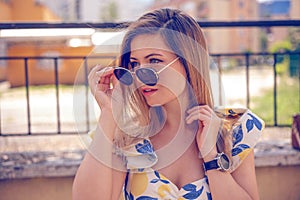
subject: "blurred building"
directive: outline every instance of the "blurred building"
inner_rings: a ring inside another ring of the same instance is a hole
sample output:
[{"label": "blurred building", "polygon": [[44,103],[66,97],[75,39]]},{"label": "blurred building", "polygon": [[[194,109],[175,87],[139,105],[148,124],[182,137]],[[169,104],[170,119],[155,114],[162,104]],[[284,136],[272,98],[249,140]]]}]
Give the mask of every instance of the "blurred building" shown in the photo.
[{"label": "blurred building", "polygon": [[[291,19],[291,0],[276,0],[272,1],[269,1],[260,3],[259,6],[259,13],[260,19],[267,20],[284,20]],[[265,50],[269,50],[274,46],[277,42],[286,40],[288,38],[289,28],[285,27],[270,27],[263,29],[263,30],[261,34],[261,40],[263,37],[267,38],[267,46]],[[299,0],[295,0],[298,1],[299,3]]]},{"label": "blurred building", "polygon": [[[44,30],[40,29],[32,30],[21,30],[12,29],[8,30],[0,30],[0,57],[11,56],[17,57],[20,56],[26,57],[43,56],[53,57],[54,56],[88,55],[92,48],[89,44],[85,47],[77,47],[69,45],[70,40],[76,39],[76,33],[72,32],[73,36],[71,37],[67,35],[68,31],[64,30],[65,34],[53,30]],[[40,1],[32,0],[0,0],[0,22],[6,23],[15,22],[56,22],[61,20],[44,5]],[[38,84],[50,84],[54,83],[54,61],[49,59],[40,60],[28,59],[29,80],[29,84],[35,85]],[[0,60],[0,79],[9,81],[12,87],[25,85],[24,60]],[[77,71],[83,60],[64,60],[59,62],[59,68],[58,72],[61,83],[73,84]],[[85,35],[78,33],[81,39],[90,39],[90,35],[92,34],[92,29],[89,33],[84,33]]]},{"label": "blurred building", "polygon": [[42,4],[46,6],[50,10],[58,16],[59,16],[62,21],[67,22],[80,22],[84,21],[93,22],[99,21],[101,17],[100,13],[101,11],[101,6],[105,4],[107,0],[90,0],[86,1],[80,0],[39,0]]},{"label": "blurred building", "polygon": [[[163,7],[171,7],[180,9],[184,11],[192,16],[201,23],[201,21],[231,21],[254,20],[258,20],[258,15],[257,4],[256,0],[186,0],[166,0],[162,1],[158,0],[155,0],[155,3],[152,9]],[[254,52],[259,50],[258,29],[250,28],[224,28],[212,29],[204,29],[206,37],[208,41],[209,51],[213,53],[243,52],[250,51]]]},{"label": "blurred building", "polygon": [[19,22],[38,21],[59,21],[60,19],[46,7],[38,1],[36,0],[23,0],[21,1],[17,0],[1,0],[0,3],[1,10],[0,15],[0,21],[2,22],[15,21]]},{"label": "blurred building", "polygon": [[291,0],[290,11],[290,15],[291,19],[300,19],[300,1],[298,0]]},{"label": "blurred building", "polygon": [[86,22],[99,22],[130,21],[134,20],[138,17],[146,10],[153,1],[153,0],[98,0],[63,0],[38,0],[45,5],[64,21],[69,22],[73,21]]}]

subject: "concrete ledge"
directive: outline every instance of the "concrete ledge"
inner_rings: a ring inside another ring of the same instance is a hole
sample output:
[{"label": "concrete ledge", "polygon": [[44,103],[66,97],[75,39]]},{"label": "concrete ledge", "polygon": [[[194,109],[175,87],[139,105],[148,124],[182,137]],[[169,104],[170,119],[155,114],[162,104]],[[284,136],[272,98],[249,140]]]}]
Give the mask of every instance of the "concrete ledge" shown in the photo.
[{"label": "concrete ledge", "polygon": [[269,141],[265,141],[257,144],[255,150],[255,163],[256,167],[278,166],[292,166],[299,165],[300,167],[300,151],[292,148],[291,144],[286,142]]},{"label": "concrete ledge", "polygon": [[[77,135],[67,136],[60,135],[58,136],[36,136],[12,137],[0,138],[0,180],[20,179],[25,178],[50,177],[67,177],[74,176],[78,167],[83,159],[85,153],[85,149],[82,144],[82,138]],[[293,149],[290,144],[289,136],[281,137],[283,139],[277,140],[264,136],[260,142],[256,145],[255,152],[255,164],[257,168],[264,167],[271,167],[282,166],[280,167],[300,166],[300,151]],[[277,132],[272,131],[272,137]],[[279,133],[283,133],[281,128]]]},{"label": "concrete ledge", "polygon": [[[9,152],[0,154],[0,180],[29,178],[46,177],[65,177],[74,176],[85,154],[85,150],[78,150],[76,151],[43,152],[25,152],[21,153]],[[300,166],[300,151],[295,150],[288,144],[278,144],[270,142],[260,142],[255,149],[255,163],[256,167],[295,166]]]},{"label": "concrete ledge", "polygon": [[35,152],[13,153],[6,153],[0,154],[0,180],[15,179],[29,178],[46,177],[65,177],[74,176],[83,158],[85,150],[77,150],[79,151],[65,152]]}]

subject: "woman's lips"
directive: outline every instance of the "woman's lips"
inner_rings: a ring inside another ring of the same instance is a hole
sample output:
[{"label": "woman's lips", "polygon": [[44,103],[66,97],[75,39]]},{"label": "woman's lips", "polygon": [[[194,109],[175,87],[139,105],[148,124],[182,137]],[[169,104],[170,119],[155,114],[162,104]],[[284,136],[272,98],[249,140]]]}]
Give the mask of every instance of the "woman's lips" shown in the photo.
[{"label": "woman's lips", "polygon": [[157,89],[151,88],[144,88],[143,87],[142,92],[144,96],[149,96],[153,94],[157,91]]}]

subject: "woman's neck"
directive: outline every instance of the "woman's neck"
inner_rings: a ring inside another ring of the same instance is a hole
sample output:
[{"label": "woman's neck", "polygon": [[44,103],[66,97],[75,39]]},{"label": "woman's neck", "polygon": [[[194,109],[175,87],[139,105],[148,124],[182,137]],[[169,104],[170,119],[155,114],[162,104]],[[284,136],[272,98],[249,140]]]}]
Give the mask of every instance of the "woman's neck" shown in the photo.
[{"label": "woman's neck", "polygon": [[[164,105],[163,108],[165,120],[163,127],[158,133],[151,137],[151,140],[153,144],[155,149],[157,150],[169,143],[176,137],[176,138],[180,138],[184,136],[185,137],[179,140],[183,142],[189,138],[189,134],[193,139],[193,131],[190,130],[185,122],[186,112],[187,109],[190,108],[192,102],[189,95],[188,91],[185,90],[180,96],[167,104]],[[187,133],[192,133],[190,134]]]},{"label": "woman's neck", "polygon": [[170,127],[178,127],[181,123],[185,121],[186,110],[188,109],[190,101],[189,98],[188,91],[186,90],[185,89],[183,93],[179,95],[179,97],[168,103],[163,106],[163,107],[165,114],[166,119],[165,124],[165,126]]}]

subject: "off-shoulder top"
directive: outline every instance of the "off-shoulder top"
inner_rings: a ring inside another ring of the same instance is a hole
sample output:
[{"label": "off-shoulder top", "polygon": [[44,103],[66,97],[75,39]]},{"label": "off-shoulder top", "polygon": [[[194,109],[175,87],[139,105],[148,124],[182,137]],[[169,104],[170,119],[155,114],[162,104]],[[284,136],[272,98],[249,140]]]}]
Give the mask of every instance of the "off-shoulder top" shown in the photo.
[{"label": "off-shoulder top", "polygon": [[[124,154],[126,161],[128,172],[125,181],[122,194],[120,199],[127,200],[184,200],[188,199],[199,200],[203,200],[212,199],[209,186],[208,179],[207,177],[195,181],[185,185],[181,188],[179,188],[166,177],[164,175],[153,169],[150,167],[154,166],[158,159],[149,139],[145,138],[136,143],[124,149]],[[226,109],[222,111],[224,115],[241,114],[237,124],[233,127],[232,136],[232,142],[233,146],[231,154],[232,154],[232,164],[230,170],[230,174],[237,168],[254,147],[260,136],[264,127],[264,122],[253,113],[247,109],[242,110]]]}]

